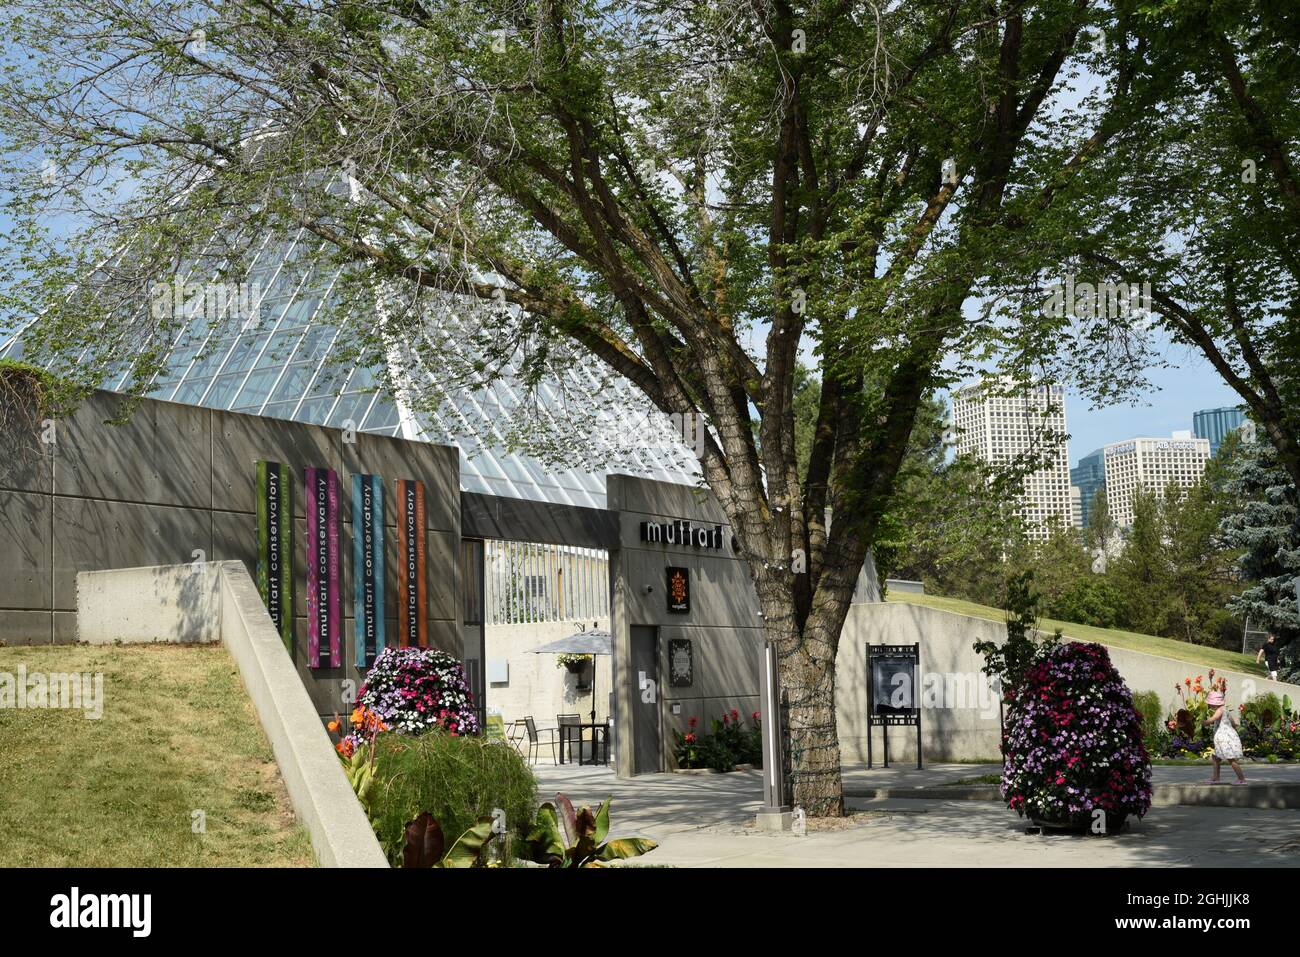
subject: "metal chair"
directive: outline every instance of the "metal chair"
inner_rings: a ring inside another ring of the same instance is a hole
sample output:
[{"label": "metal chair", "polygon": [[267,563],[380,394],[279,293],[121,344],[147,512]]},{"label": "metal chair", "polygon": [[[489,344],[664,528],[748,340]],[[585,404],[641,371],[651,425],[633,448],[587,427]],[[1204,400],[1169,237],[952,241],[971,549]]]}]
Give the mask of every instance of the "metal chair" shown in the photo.
[{"label": "metal chair", "polygon": [[577,728],[580,754],[581,759],[582,737],[582,730],[580,726],[582,722],[582,716],[578,714],[558,714],[557,719],[562,759],[565,746],[569,746],[570,760],[572,756],[572,749],[573,729]]},{"label": "metal chair", "polygon": [[[536,761],[540,751],[541,743],[549,743],[552,749],[553,763],[557,763],[555,746],[557,742],[557,736],[558,728],[537,728],[532,716],[526,716],[524,720],[526,729],[529,752],[528,760],[532,763]],[[539,734],[549,734],[544,741]]]}]

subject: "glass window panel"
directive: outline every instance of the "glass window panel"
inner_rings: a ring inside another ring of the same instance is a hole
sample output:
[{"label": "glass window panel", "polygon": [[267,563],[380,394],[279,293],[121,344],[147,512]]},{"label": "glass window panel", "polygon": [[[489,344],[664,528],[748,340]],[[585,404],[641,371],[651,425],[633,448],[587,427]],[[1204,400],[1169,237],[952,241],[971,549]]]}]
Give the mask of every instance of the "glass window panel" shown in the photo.
[{"label": "glass window panel", "polygon": [[358,428],[364,419],[367,411],[374,398],[374,393],[355,393],[349,392],[340,397],[326,424],[332,427],[343,428],[350,419],[352,428]]},{"label": "glass window panel", "polygon": [[191,378],[182,383],[171,400],[180,403],[198,404],[210,381],[207,377],[202,378]]},{"label": "glass window panel", "polygon": [[314,371],[313,366],[302,364],[291,364],[286,368],[282,379],[275,392],[275,399],[279,401],[299,398],[305,393]]},{"label": "glass window panel", "polygon": [[287,419],[291,417],[294,409],[297,404],[296,400],[294,401],[270,403],[263,410],[261,414],[269,417]]},{"label": "glass window panel", "polygon": [[212,383],[212,387],[203,401],[205,405],[212,408],[224,409],[229,408],[243,378],[242,372],[231,375],[222,375],[215,378]]},{"label": "glass window panel", "polygon": [[379,394],[364,424],[365,429],[373,431],[396,427],[399,423],[398,411],[395,405],[387,395]]},{"label": "glass window panel", "polygon": [[293,417],[296,421],[314,423],[319,423],[324,421],[334,400],[331,396],[330,398],[324,398],[307,400]]},{"label": "glass window panel", "polygon": [[268,397],[278,375],[278,371],[269,369],[256,371],[249,376],[237,399],[237,408],[259,407]]}]

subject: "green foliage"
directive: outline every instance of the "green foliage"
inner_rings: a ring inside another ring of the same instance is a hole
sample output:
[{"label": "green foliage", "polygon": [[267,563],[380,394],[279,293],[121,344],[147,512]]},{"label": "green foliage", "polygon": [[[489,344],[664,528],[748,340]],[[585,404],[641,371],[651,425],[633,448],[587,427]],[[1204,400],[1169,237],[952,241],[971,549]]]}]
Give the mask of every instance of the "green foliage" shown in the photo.
[{"label": "green foliage", "polygon": [[535,826],[528,836],[528,845],[533,861],[555,868],[599,868],[611,862],[644,855],[657,847],[657,842],[641,837],[607,839],[610,827],[609,813],[611,800],[607,800],[594,812],[587,806],[577,810],[563,793],[557,793],[555,803],[547,802],[538,809]]},{"label": "green foliage", "polygon": [[448,848],[440,823],[427,810],[406,824],[404,831],[405,844],[402,851],[401,866],[405,868],[437,867],[444,868],[462,868],[484,866],[493,831],[493,819],[489,817],[479,819]]},{"label": "green foliage", "polygon": [[1141,717],[1143,739],[1150,754],[1158,754],[1163,752],[1162,742],[1167,735],[1164,720],[1164,710],[1159,694],[1154,691],[1141,691],[1132,694],[1134,707]]},{"label": "green foliage", "polygon": [[1233,510],[1222,518],[1221,531],[1225,543],[1242,550],[1238,567],[1241,577],[1252,583],[1231,599],[1230,606],[1237,614],[1249,617],[1253,626],[1274,629],[1281,647],[1282,676],[1287,681],[1300,676],[1300,607],[1297,603],[1296,581],[1300,578],[1300,511],[1296,487],[1279,461],[1276,449],[1266,442],[1244,442],[1227,472],[1224,486],[1235,497]]},{"label": "green foliage", "polygon": [[1007,580],[1004,605],[1007,615],[1007,640],[1001,644],[991,641],[976,641],[973,649],[985,658],[983,673],[1000,681],[1004,696],[1011,697],[1018,693],[1030,668],[1055,645],[1060,636],[1059,632],[1049,636],[1040,632],[1037,627],[1040,597],[1033,589],[1034,572],[1024,571]]},{"label": "green foliage", "polygon": [[503,742],[432,731],[416,738],[385,732],[376,738],[374,780],[369,789],[368,812],[375,832],[391,861],[399,863],[406,844],[406,825],[428,811],[446,833],[463,834],[498,808],[504,811],[508,837],[525,837],[532,826],[537,784],[530,769],[514,749]]},{"label": "green foliage", "polygon": [[751,717],[752,723],[747,724],[736,709],[712,721],[712,733],[697,733],[698,718],[692,716],[688,722],[688,730],[684,732],[674,729],[674,757],[678,767],[684,769],[710,768],[719,771],[730,772],[739,764],[748,764],[758,767],[762,765],[762,735],[759,715],[756,711]]}]

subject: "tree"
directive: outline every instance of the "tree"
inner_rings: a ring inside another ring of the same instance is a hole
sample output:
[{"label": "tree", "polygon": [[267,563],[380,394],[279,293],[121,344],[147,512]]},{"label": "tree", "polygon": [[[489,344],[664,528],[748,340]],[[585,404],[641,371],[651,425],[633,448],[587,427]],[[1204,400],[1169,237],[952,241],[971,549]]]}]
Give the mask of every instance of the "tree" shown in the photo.
[{"label": "tree", "polygon": [[1155,495],[1139,487],[1133,497],[1133,518],[1122,553],[1114,562],[1115,580],[1121,596],[1124,623],[1133,630],[1150,634],[1161,634],[1168,608],[1169,572],[1164,553],[1163,532],[1159,501]]},{"label": "tree", "polygon": [[1251,584],[1228,602],[1231,609],[1257,626],[1275,630],[1283,649],[1284,665],[1289,681],[1300,671],[1296,638],[1300,633],[1300,611],[1296,584],[1300,577],[1300,511],[1297,507],[1297,491],[1276,450],[1267,442],[1243,442],[1233,464],[1228,486],[1239,497],[1234,510],[1222,518],[1220,533],[1226,546],[1242,550],[1239,561],[1240,577]]},{"label": "tree", "polygon": [[[1123,108],[1130,110],[1124,135],[1107,141],[1099,158],[1070,186],[1071,200],[1056,207],[1064,215],[1041,239],[1059,252],[1052,272],[1077,270],[1079,281],[1146,284],[1154,317],[1175,342],[1198,350],[1242,400],[1272,445],[1294,484],[1300,484],[1300,306],[1300,178],[1295,151],[1300,139],[1300,20],[1291,6],[1259,0],[1224,5],[1213,0],[1123,0],[1113,5],[1118,19],[1131,25],[1135,39],[1133,81]],[[1081,337],[1119,338],[1124,347],[1105,353],[1105,361],[1152,361],[1153,338],[1126,315],[1081,313]]]},{"label": "tree", "polygon": [[[1042,316],[966,308],[1055,208],[1062,190],[1120,130],[1109,107],[1091,118],[1069,111],[1065,78],[1084,60],[1104,68],[1111,97],[1122,102],[1132,75],[1127,48],[1099,60],[1080,34],[1103,16],[1085,0],[905,3],[864,11],[852,4],[675,4],[659,0],[487,2],[219,0],[39,0],[0,13],[11,46],[0,96],[13,216],[10,307],[44,311],[28,342],[64,359],[59,372],[98,383],[107,369],[128,367],[130,387],[141,391],[173,345],[175,314],[140,315],[170,280],[245,275],[253,238],[267,228],[293,242],[296,265],[345,264],[330,301],[352,351],[417,409],[440,403],[448,389],[506,374],[536,385],[554,368],[590,358],[641,390],[657,411],[706,423],[700,466],[749,567],[788,698],[793,800],[815,816],[843,811],[834,705],[834,658],[858,573],[887,513],[924,395],[990,364],[1026,383],[1042,380],[1055,339]],[[821,389],[808,463],[800,472],[796,438],[798,363],[815,353]],[[546,441],[556,459],[583,446],[583,428]],[[52,208],[79,228],[68,243],[49,238]],[[459,363],[444,345],[453,335],[474,345],[472,362]],[[599,389],[574,406],[598,406]]]}]

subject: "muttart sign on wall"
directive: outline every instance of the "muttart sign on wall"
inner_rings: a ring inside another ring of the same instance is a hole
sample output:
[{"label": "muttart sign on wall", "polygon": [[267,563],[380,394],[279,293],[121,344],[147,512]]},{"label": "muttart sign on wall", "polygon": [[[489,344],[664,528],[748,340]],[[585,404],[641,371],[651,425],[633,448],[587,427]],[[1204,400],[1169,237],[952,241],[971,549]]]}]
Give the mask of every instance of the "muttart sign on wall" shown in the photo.
[{"label": "muttart sign on wall", "polygon": [[338,479],[334,469],[309,467],[304,469],[304,485],[306,494],[308,641],[308,657],[310,668],[339,667],[342,663],[340,642],[341,616],[338,499]]},{"label": "muttart sign on wall", "polygon": [[256,508],[258,531],[257,577],[260,594],[273,622],[287,649],[293,650],[293,546],[292,474],[289,466],[275,462],[257,461]]},{"label": "muttart sign on wall", "polygon": [[384,494],[382,477],[376,475],[353,474],[353,573],[354,581],[355,661],[358,668],[364,670],[384,647],[384,584],[385,572],[384,549]]},{"label": "muttart sign on wall", "polygon": [[398,582],[398,593],[399,642],[401,646],[428,647],[426,611],[427,604],[426,583],[425,489],[423,483],[417,480],[397,480],[397,524],[399,569]]},{"label": "muttart sign on wall", "polygon": [[723,525],[697,526],[688,521],[676,520],[671,522],[661,522],[647,521],[640,523],[640,541],[648,543],[657,543],[682,546],[710,550],[723,550]]}]

